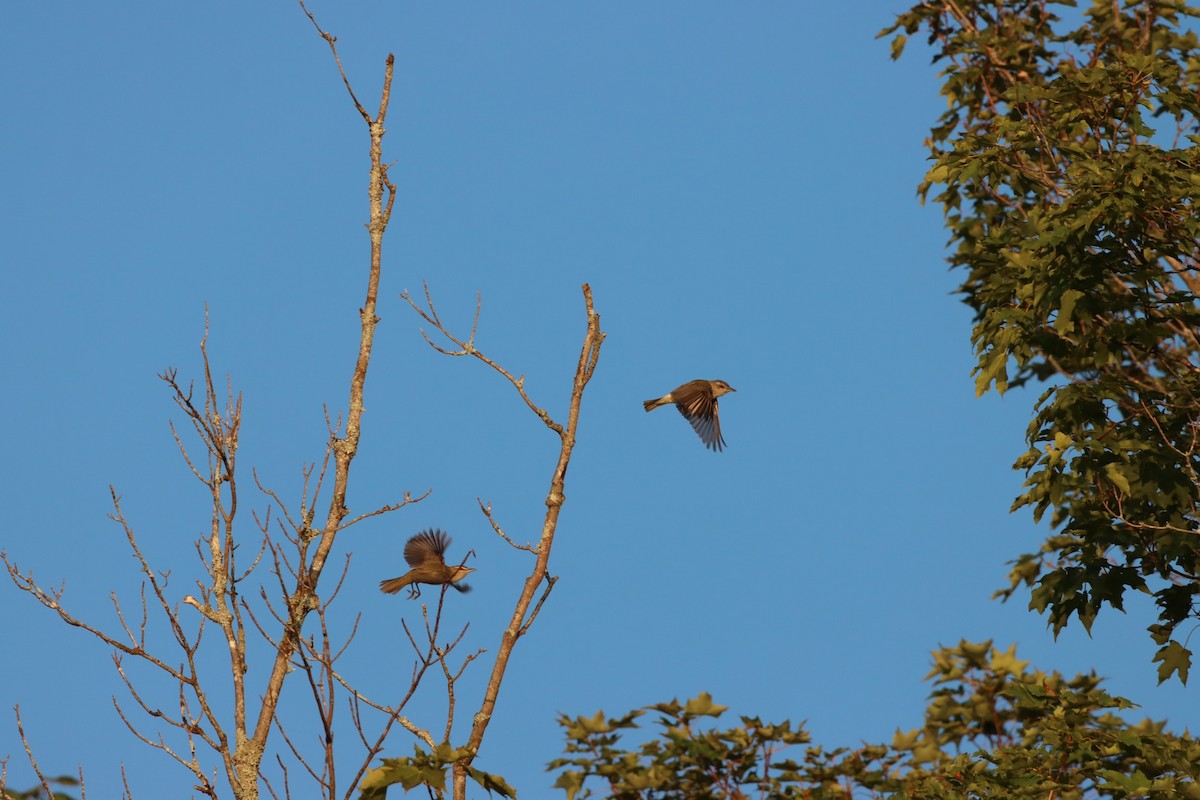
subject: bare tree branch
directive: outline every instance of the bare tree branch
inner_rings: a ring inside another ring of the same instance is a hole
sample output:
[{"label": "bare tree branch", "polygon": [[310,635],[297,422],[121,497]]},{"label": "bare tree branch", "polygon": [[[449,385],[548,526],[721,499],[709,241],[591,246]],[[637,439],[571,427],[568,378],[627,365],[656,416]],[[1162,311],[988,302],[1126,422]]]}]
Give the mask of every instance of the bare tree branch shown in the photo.
[{"label": "bare tree branch", "polygon": [[[401,296],[419,316],[458,349],[441,348],[422,330],[422,335],[437,352],[452,356],[473,356],[489,366],[511,383],[527,406],[550,429],[560,436],[560,452],[546,501],[547,510],[540,540],[536,546],[520,546],[505,534],[493,517],[491,507],[476,499],[494,531],[513,547],[535,553],[536,559],[532,571],[526,579],[509,624],[504,631],[484,696],[478,711],[473,717],[472,729],[465,746],[470,755],[453,765],[453,790],[456,800],[465,800],[468,769],[479,749],[491,718],[512,651],[517,641],[528,632],[557,579],[548,575],[548,560],[557,528],[558,517],[565,498],[565,478],[575,443],[583,394],[594,373],[605,336],[601,329],[599,314],[595,311],[590,286],[583,284],[587,324],[572,386],[568,415],[565,427],[551,418],[545,410],[534,403],[524,389],[524,376],[515,377],[505,368],[479,351],[475,345],[481,302],[478,298],[470,335],[464,338],[451,333],[442,322],[427,284],[423,283],[425,304],[422,308],[406,290]],[[453,708],[453,689],[456,678],[442,663]],[[535,606],[533,597],[544,580],[547,584]],[[434,648],[434,658],[444,658]],[[450,732],[449,723],[446,729],[447,739]]]},{"label": "bare tree branch", "polygon": [[531,544],[519,545],[507,536],[493,517],[491,502],[485,505],[481,499],[477,497],[477,502],[482,512],[495,532],[505,540],[508,544],[516,549],[523,550],[532,553],[536,553],[536,549]]},{"label": "bare tree branch", "polygon": [[[18,732],[24,748],[27,758],[48,798],[54,796],[48,781],[41,771],[24,730],[21,718],[19,705],[15,705],[14,710]],[[6,760],[4,765],[7,766]]]},{"label": "bare tree branch", "polygon": [[422,335],[432,348],[443,354],[453,356],[472,355],[502,375],[512,384],[528,407],[552,430],[563,436],[562,426],[551,418],[548,413],[533,402],[524,389],[524,376],[515,377],[503,367],[476,349],[474,343],[478,321],[481,296],[477,300],[477,307],[470,337],[464,341],[451,334],[443,325],[438,316],[427,284],[423,282],[427,308],[423,308],[415,302],[406,289],[400,296],[428,323],[432,325],[447,339],[459,347],[458,351],[449,351],[438,346],[422,331]]}]

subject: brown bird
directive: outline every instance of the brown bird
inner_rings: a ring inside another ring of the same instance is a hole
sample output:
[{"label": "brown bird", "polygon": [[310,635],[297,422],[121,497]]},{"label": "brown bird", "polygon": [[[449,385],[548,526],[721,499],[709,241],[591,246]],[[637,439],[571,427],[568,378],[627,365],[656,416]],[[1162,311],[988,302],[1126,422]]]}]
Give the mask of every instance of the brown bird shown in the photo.
[{"label": "brown bird", "polygon": [[451,541],[450,536],[440,530],[433,529],[418,533],[409,539],[404,548],[404,559],[413,568],[401,577],[380,581],[380,591],[391,594],[396,593],[406,586],[411,586],[409,598],[420,596],[419,584],[442,585],[448,584],[460,592],[470,591],[470,587],[461,581],[475,569],[463,565],[447,566],[443,556]]},{"label": "brown bird", "polygon": [[664,405],[673,403],[684,417],[692,426],[707,447],[715,451],[721,451],[725,444],[721,433],[718,412],[718,397],[736,390],[722,380],[694,380],[678,387],[661,398],[644,401],[644,407],[647,412]]}]

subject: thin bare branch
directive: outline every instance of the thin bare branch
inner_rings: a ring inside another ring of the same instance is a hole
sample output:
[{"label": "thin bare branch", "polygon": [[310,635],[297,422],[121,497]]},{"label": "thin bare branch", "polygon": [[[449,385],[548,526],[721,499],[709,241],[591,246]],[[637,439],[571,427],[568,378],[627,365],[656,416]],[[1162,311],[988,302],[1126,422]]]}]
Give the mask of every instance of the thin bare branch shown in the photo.
[{"label": "thin bare branch", "polygon": [[500,536],[511,546],[516,549],[525,551],[536,554],[536,549],[532,544],[519,545],[508,536],[494,519],[490,502],[485,505],[481,499],[477,497],[477,502],[482,512],[495,532]]},{"label": "thin bare branch", "polygon": [[524,389],[524,376],[515,377],[502,366],[476,349],[474,343],[479,313],[478,305],[470,337],[465,341],[454,336],[441,322],[437,314],[427,283],[423,282],[428,310],[421,307],[411,296],[406,289],[400,296],[427,322],[432,325],[444,336],[459,347],[459,351],[449,351],[438,346],[422,331],[422,335],[431,346],[440,353],[453,356],[471,355],[477,358],[505,377],[515,388],[524,402],[550,429],[563,437],[564,433],[562,426],[553,420],[547,412],[535,404]]},{"label": "thin bare branch", "polygon": [[19,704],[14,706],[14,710],[18,732],[24,748],[27,757],[40,783],[48,798],[52,798],[54,794],[50,787],[49,782],[41,771],[23,727],[20,712]]},{"label": "thin bare branch", "polygon": [[[309,12],[303,1],[299,0],[300,6],[319,34],[328,44],[332,53],[345,86],[355,106],[368,125],[372,124],[372,119],[358,99],[347,77],[336,48],[337,38],[322,29],[311,12]],[[381,118],[384,113],[385,107],[380,113]]]},{"label": "thin bare branch", "polygon": [[543,592],[526,621],[521,627],[518,633],[518,637],[523,636],[527,633],[540,611],[544,603],[549,596],[558,579],[557,577],[547,574],[545,577],[546,585]]},{"label": "thin bare branch", "polygon": [[400,502],[384,506],[372,511],[364,513],[348,521],[343,522],[339,530],[345,530],[357,523],[364,520],[401,509],[408,505],[419,502],[430,496],[432,489],[427,489],[424,493],[414,498],[407,490],[403,494]]}]

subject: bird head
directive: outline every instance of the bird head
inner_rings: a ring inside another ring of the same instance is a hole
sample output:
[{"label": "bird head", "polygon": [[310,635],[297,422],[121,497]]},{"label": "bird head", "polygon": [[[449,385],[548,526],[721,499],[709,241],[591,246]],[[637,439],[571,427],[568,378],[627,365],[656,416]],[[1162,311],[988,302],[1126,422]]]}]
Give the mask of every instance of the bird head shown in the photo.
[{"label": "bird head", "polygon": [[719,397],[727,393],[733,392],[737,391],[735,389],[725,382],[720,380],[709,381],[712,387],[714,398]]},{"label": "bird head", "polygon": [[477,571],[473,568],[460,565],[451,568],[451,583],[456,583],[464,579],[472,572]]}]

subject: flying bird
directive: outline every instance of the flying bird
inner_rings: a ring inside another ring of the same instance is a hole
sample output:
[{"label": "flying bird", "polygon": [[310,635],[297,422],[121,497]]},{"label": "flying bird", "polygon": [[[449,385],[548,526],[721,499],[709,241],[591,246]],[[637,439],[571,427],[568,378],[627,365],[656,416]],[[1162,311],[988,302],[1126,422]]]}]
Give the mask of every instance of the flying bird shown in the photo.
[{"label": "flying bird", "polygon": [[392,594],[399,592],[403,588],[411,585],[409,597],[414,598],[420,595],[419,584],[440,585],[448,584],[459,592],[470,592],[470,587],[461,581],[475,569],[463,565],[447,566],[443,555],[451,542],[451,537],[440,530],[432,529],[418,533],[409,539],[404,548],[404,558],[412,569],[401,577],[380,581],[381,592]]},{"label": "flying bird", "polygon": [[647,412],[664,405],[673,403],[684,417],[692,426],[706,446],[715,451],[721,451],[725,445],[721,432],[718,413],[718,397],[736,390],[723,380],[700,380],[689,381],[662,397],[644,402],[644,407]]}]

